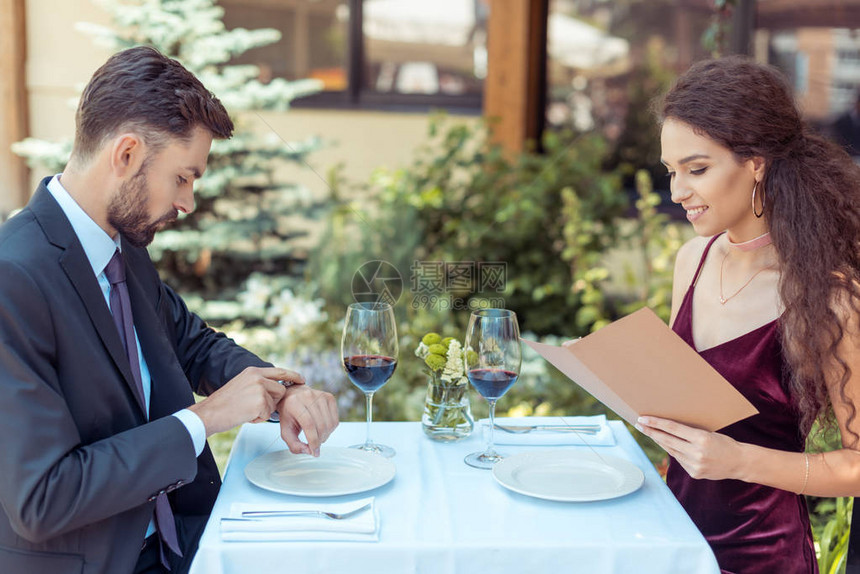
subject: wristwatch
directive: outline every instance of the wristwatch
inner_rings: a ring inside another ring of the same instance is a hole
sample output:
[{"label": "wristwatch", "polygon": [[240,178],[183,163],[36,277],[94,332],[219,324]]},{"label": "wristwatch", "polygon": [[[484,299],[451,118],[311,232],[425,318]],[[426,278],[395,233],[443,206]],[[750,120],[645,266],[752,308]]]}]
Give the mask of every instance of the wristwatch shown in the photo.
[{"label": "wristwatch", "polygon": [[[278,411],[274,411],[269,417],[268,422],[280,422]],[[295,384],[293,381],[281,380],[276,381],[287,389]]]}]

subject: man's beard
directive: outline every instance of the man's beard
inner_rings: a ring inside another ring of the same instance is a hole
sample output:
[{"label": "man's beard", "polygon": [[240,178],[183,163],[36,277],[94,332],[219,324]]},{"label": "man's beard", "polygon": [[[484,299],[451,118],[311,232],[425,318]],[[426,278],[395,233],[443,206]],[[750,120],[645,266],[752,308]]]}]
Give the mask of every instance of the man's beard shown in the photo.
[{"label": "man's beard", "polygon": [[115,195],[108,206],[108,223],[121,234],[126,241],[136,247],[145,247],[151,243],[156,232],[166,224],[175,220],[178,212],[174,209],[151,223],[148,219],[147,202],[149,193],[146,175],[147,161],[144,161],[142,166],[130,181],[121,184],[119,193]]}]

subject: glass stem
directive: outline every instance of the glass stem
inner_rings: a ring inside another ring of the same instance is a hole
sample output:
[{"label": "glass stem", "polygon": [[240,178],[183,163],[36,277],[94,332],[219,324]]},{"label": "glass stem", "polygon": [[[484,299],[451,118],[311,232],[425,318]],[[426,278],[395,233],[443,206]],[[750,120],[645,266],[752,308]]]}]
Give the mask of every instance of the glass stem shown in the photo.
[{"label": "glass stem", "polygon": [[373,392],[369,392],[371,393],[366,393],[366,444],[368,445],[372,444],[371,435],[372,410],[372,406]]},{"label": "glass stem", "polygon": [[490,422],[489,430],[487,452],[490,453],[494,453],[494,423],[496,400],[494,399],[492,400],[488,400],[489,406],[489,424]]}]

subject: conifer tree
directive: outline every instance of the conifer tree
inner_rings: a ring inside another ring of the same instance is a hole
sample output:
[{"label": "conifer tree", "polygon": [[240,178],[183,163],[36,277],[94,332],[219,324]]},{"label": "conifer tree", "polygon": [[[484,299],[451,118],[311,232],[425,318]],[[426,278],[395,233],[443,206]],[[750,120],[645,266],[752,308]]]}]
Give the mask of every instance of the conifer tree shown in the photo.
[{"label": "conifer tree", "polygon": [[[111,26],[77,23],[76,28],[92,35],[97,43],[116,51],[136,45],[150,45],[181,62],[223,102],[237,126],[232,140],[214,141],[205,176],[196,184],[196,210],[157,235],[149,250],[162,276],[210,321],[244,315],[245,322],[264,321],[268,303],[294,277],[300,275],[304,256],[295,254],[295,239],[304,233],[296,230],[296,220],[317,218],[324,207],[324,200],[311,199],[307,188],[279,180],[277,169],[290,162],[305,162],[305,156],[321,146],[318,137],[296,142],[287,141],[270,129],[259,110],[288,110],[293,100],[322,89],[317,80],[287,81],[279,78],[263,84],[258,78],[260,71],[256,65],[230,65],[231,59],[249,50],[278,41],[281,33],[272,29],[226,29],[223,20],[224,9],[211,0],[140,0],[132,3],[115,0],[93,0],[110,14]],[[30,138],[12,148],[43,173],[55,173],[63,169],[71,150],[71,141],[49,142]],[[257,305],[242,305],[235,301],[253,275]]]}]

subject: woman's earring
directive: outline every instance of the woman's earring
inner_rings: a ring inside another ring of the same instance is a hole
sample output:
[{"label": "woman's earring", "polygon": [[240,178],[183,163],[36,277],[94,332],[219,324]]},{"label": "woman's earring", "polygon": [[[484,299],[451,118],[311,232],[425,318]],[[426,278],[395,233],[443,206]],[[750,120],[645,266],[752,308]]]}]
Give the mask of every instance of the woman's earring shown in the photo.
[{"label": "woman's earring", "polygon": [[753,189],[752,196],[752,211],[756,218],[761,218],[764,213],[765,201],[764,192],[762,195],[762,210],[759,214],[756,210],[755,201],[758,181],[756,181]]}]

